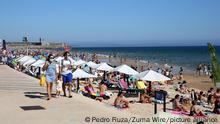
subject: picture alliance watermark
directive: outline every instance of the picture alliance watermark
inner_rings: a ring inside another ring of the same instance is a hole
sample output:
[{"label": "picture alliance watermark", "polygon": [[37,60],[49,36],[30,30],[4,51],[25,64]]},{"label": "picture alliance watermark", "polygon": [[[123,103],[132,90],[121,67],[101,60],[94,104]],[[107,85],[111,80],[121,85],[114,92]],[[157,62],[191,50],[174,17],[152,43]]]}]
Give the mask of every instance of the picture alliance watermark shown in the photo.
[{"label": "picture alliance watermark", "polygon": [[159,123],[161,122],[169,124],[174,123],[182,123],[197,122],[201,122],[199,121],[214,123],[218,122],[218,119],[216,118],[205,118],[203,117],[199,118],[201,117],[195,118],[190,118],[174,117],[157,117],[147,118],[131,117],[124,118],[118,117],[97,117],[91,116],[93,117],[85,117],[85,122],[91,123],[95,122],[102,123],[109,123],[107,122],[116,123],[146,123],[148,122]]}]

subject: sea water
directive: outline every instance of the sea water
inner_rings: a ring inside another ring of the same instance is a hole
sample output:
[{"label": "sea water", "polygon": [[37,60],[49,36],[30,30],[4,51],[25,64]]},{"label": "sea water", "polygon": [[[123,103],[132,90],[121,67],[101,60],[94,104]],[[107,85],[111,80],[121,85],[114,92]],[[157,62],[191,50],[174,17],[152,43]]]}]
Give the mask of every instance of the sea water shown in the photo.
[{"label": "sea water", "polygon": [[[173,47],[94,47],[78,48],[74,48],[73,46],[72,50],[73,52],[77,51],[78,52],[86,52],[100,54],[107,55],[107,57],[110,53],[112,56],[115,55],[118,57],[124,57],[133,59],[137,59],[143,62],[145,62],[149,61],[152,63],[157,63],[164,64],[169,63],[167,64],[172,65],[176,66],[176,65],[185,67],[191,69],[195,69],[197,65],[201,63],[205,63],[207,64],[211,62],[210,54],[207,46],[186,46],[182,47],[178,46],[179,47],[175,47],[171,46]],[[217,56],[220,63],[220,46],[216,46],[215,49],[216,47]]]}]

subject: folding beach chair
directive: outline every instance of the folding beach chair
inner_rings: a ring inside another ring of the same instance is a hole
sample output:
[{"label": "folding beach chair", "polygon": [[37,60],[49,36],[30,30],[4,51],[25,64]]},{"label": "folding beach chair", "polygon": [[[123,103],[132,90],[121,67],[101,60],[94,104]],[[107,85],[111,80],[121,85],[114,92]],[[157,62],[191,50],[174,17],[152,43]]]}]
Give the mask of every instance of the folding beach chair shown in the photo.
[{"label": "folding beach chair", "polygon": [[138,96],[138,93],[142,91],[144,91],[139,89],[134,88],[130,88],[127,84],[128,83],[123,80],[120,80],[118,84],[119,92],[126,91],[126,96],[129,96],[127,97],[132,96],[134,96],[132,95]]},{"label": "folding beach chair", "polygon": [[107,86],[108,90],[116,90],[118,88],[117,83],[113,83],[109,80],[105,80],[107,79],[101,81],[104,82],[105,85]]},{"label": "folding beach chair", "polygon": [[86,85],[84,88],[86,92],[83,91],[82,94],[87,97],[94,99],[99,98],[97,97],[101,97],[105,100],[111,99],[110,98],[110,96],[105,95],[101,96],[101,95],[94,91],[94,89],[88,88]]}]

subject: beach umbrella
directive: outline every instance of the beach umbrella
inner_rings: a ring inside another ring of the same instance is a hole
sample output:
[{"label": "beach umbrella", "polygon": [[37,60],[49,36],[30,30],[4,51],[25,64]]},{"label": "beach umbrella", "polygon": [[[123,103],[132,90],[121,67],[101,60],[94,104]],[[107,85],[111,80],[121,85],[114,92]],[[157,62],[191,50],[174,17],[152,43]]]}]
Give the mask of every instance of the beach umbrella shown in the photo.
[{"label": "beach umbrella", "polygon": [[142,72],[136,75],[135,76],[139,79],[147,81],[159,81],[159,82],[171,80],[171,79],[155,71],[151,70],[147,70],[147,71]]},{"label": "beach umbrella", "polygon": [[75,79],[80,78],[78,79],[85,78],[93,78],[97,77],[97,76],[90,74],[86,72],[81,69],[77,68],[79,69],[77,69],[72,73],[73,75],[73,79]]},{"label": "beach umbrella", "polygon": [[22,64],[31,59],[33,58],[30,56],[25,56],[23,57],[17,61],[21,63],[19,64]]},{"label": "beach umbrella", "polygon": [[79,79],[84,78],[96,78],[97,76],[90,74],[86,72],[81,69],[77,68],[79,69],[76,70],[72,73],[73,79],[77,79],[77,92],[79,89]]},{"label": "beach umbrella", "polygon": [[114,68],[110,66],[106,63],[102,63],[95,69],[102,71],[112,71]]},{"label": "beach umbrella", "polygon": [[80,59],[80,60],[77,61],[73,63],[73,65],[78,66],[85,64],[86,62]]},{"label": "beach umbrella", "polygon": [[33,58],[30,59],[23,63],[23,66],[27,66],[35,62],[36,60]]},{"label": "beach umbrella", "polygon": [[30,65],[36,67],[41,67],[42,68],[45,63],[45,60],[39,60],[35,61],[35,62]]},{"label": "beach umbrella", "polygon": [[87,65],[91,68],[95,69],[100,65],[98,64],[97,64],[91,61],[87,62],[86,65]]},{"label": "beach umbrella", "polygon": [[19,57],[14,60],[17,61],[25,56],[23,56],[23,55]]},{"label": "beach umbrella", "polygon": [[101,63],[97,68],[97,70],[104,71],[103,78],[105,80],[106,71],[112,71],[114,68],[110,66],[106,63]]},{"label": "beach umbrella", "polygon": [[171,79],[159,73],[152,70],[148,70],[143,72],[142,72],[136,75],[135,76],[139,79],[147,81],[151,81],[149,83],[149,94],[151,91],[151,82],[154,81],[160,81],[158,82],[164,81],[171,80]]},{"label": "beach umbrella", "polygon": [[112,70],[118,72],[129,75],[134,75],[138,74],[138,72],[127,65],[121,65]]}]

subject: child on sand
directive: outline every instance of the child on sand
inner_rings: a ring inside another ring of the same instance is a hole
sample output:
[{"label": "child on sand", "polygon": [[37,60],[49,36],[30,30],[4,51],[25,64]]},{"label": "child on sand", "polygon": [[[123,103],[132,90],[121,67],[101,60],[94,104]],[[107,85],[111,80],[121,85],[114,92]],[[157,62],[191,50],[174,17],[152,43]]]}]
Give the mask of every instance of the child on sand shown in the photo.
[{"label": "child on sand", "polygon": [[56,96],[59,97],[62,91],[62,81],[60,73],[57,78],[56,87]]}]

